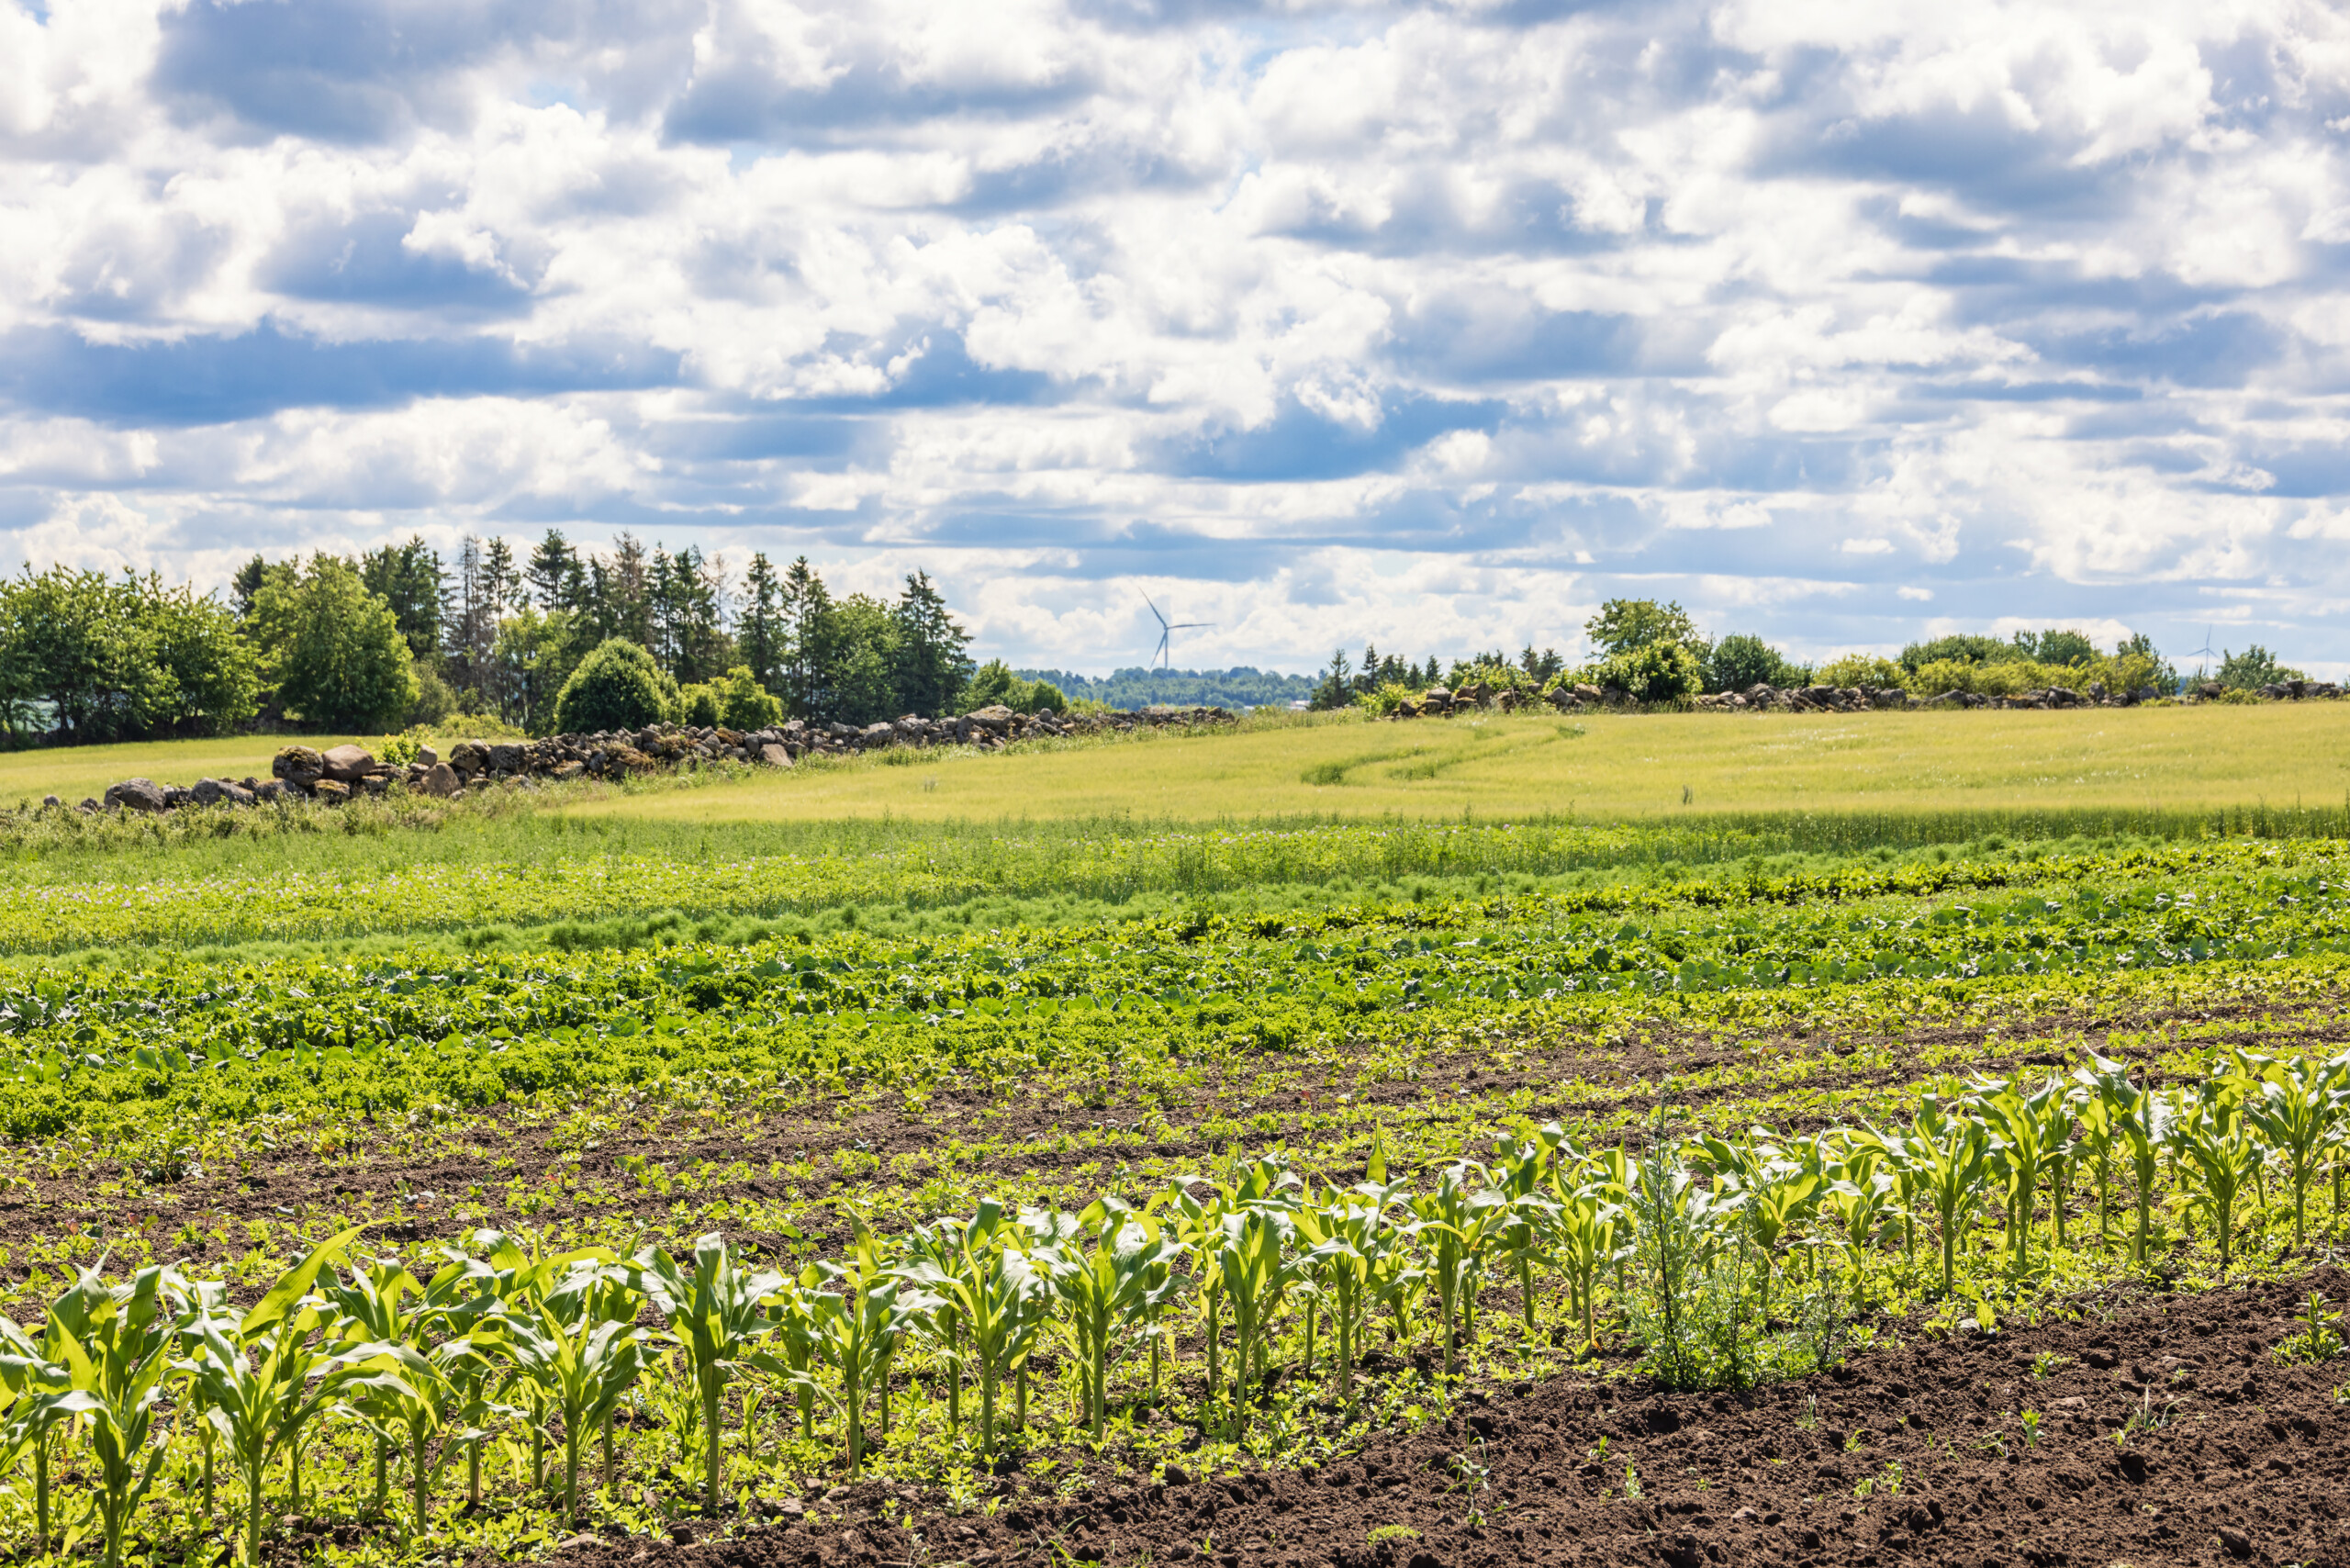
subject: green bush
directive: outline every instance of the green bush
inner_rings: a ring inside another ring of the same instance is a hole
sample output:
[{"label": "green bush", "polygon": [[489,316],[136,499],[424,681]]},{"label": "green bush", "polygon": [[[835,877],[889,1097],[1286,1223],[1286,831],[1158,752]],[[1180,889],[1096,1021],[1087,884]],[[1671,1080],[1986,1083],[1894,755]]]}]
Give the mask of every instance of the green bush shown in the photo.
[{"label": "green bush", "polygon": [[608,639],[584,659],[565,685],[556,701],[555,722],[558,732],[572,733],[634,729],[669,720],[680,708],[680,696],[675,681],[661,670],[646,649],[623,638]]},{"label": "green bush", "polygon": [[747,666],[738,665],[732,667],[722,679],[711,684],[721,695],[722,724],[736,731],[755,731],[781,723],[785,714],[780,698],[770,693],[760,684]]},{"label": "green bush", "polygon": [[694,683],[681,687],[677,711],[678,722],[696,728],[715,728],[723,722],[722,702],[719,690],[712,683]]},{"label": "green bush", "polygon": [[2228,689],[2253,690],[2266,684],[2306,678],[2302,671],[2282,665],[2274,654],[2258,644],[2253,644],[2240,653],[2226,652],[2215,678]]},{"label": "green bush", "polygon": [[1696,654],[1683,643],[1656,641],[1606,658],[1584,672],[1593,684],[1619,688],[1641,703],[1657,704],[1681,700],[1698,691],[1702,683],[1702,667]]},{"label": "green bush", "polygon": [[1863,688],[1871,689],[1904,687],[1905,672],[1897,663],[1881,656],[1854,653],[1842,655],[1819,666],[1814,675],[1817,683],[1841,689]]},{"label": "green bush", "polygon": [[1729,634],[1714,644],[1706,659],[1705,687],[1709,691],[1743,691],[1759,683],[1776,688],[1788,688],[1810,683],[1811,670],[1789,660],[1762,638],[1751,634]]}]

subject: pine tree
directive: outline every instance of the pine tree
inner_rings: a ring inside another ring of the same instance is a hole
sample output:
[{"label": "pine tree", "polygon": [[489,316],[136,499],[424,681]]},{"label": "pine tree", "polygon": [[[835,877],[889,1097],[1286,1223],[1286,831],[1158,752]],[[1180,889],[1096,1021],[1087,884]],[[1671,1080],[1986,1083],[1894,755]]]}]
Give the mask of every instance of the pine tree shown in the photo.
[{"label": "pine tree", "polygon": [[584,574],[578,554],[561,532],[551,528],[532,552],[524,569],[524,577],[541,610],[576,609],[575,601]]},{"label": "pine tree", "polygon": [[441,622],[448,680],[461,692],[473,694],[478,702],[490,695],[486,689],[488,664],[495,643],[497,614],[492,579],[487,568],[483,541],[469,533],[462,538],[453,571],[444,579]]},{"label": "pine tree", "polygon": [[494,638],[495,622],[510,610],[521,608],[527,601],[523,592],[523,577],[518,567],[511,547],[503,537],[494,536],[486,542],[482,555],[485,589]]},{"label": "pine tree", "polygon": [[831,666],[834,641],[830,624],[833,607],[829,590],[803,554],[786,570],[781,585],[780,606],[786,652],[780,669],[782,688],[778,692],[793,715],[818,719],[829,715]]},{"label": "pine tree", "polygon": [[903,711],[933,716],[950,713],[975,667],[967,651],[970,634],[957,622],[925,573],[918,571],[906,577],[904,591],[892,613],[896,625],[893,654],[898,697]]},{"label": "pine tree", "polygon": [[773,566],[763,553],[755,553],[746,574],[744,604],[738,625],[737,641],[741,657],[761,686],[771,691],[778,690],[788,646],[782,620],[781,588]]},{"label": "pine tree", "polygon": [[405,544],[382,546],[363,555],[359,573],[366,588],[388,603],[413,657],[431,658],[439,649],[442,633],[442,605],[445,587],[440,556],[419,536],[412,536]]},{"label": "pine tree", "polygon": [[598,594],[599,617],[608,636],[618,636],[648,647],[653,638],[649,563],[643,543],[625,532],[614,538],[612,554],[605,565]]}]

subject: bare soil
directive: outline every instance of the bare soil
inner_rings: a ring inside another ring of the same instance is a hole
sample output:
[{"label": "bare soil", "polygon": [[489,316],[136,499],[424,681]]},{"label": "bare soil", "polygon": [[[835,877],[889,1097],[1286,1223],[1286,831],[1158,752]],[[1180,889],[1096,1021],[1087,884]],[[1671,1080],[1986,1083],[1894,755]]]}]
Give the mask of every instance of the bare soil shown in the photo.
[{"label": "bare soil", "polygon": [[1465,1401],[1441,1427],[1393,1437],[1320,1471],[1193,1478],[1170,1466],[1161,1482],[1059,1497],[1030,1495],[1007,1481],[995,1512],[943,1513],[934,1496],[868,1482],[813,1498],[762,1500],[789,1521],[697,1544],[690,1525],[667,1540],[577,1538],[556,1556],[561,1568],[867,1568],[1199,1562],[1217,1568],[1496,1568],[1502,1564],[1788,1565],[2147,1568],[2159,1564],[2350,1564],[2350,1406],[2337,1397],[2350,1358],[2313,1366],[2281,1363],[2274,1354],[2307,1290],[2350,1294],[2350,1275],[2330,1267],[2292,1282],[2188,1296],[2119,1292],[2081,1303],[2078,1320],[1863,1351],[1840,1371],[1751,1393],[1673,1393],[1573,1376]]}]

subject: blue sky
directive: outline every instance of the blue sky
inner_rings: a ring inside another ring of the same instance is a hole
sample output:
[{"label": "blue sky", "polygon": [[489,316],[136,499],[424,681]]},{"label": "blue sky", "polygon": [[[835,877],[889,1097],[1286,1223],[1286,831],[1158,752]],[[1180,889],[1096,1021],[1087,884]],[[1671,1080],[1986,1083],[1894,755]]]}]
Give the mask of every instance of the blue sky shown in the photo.
[{"label": "blue sky", "polygon": [[1614,594],[1679,598],[1714,632],[1755,631],[1814,656],[1955,629],[2143,629],[2174,652],[2260,641],[2313,671],[2350,674],[2350,19],[2329,5],[1764,3],[1248,4],[1248,0],[532,1],[0,0],[0,560],[131,566],[216,585],[248,554],[546,530],[816,559],[838,586],[882,591],[916,566],[942,580],[988,653],[1080,670],[1140,662],[1155,639],[1143,592],[1197,622],[1181,662],[1310,667],[1341,643],[1419,654],[1531,643],[1580,652],[1580,622]]}]

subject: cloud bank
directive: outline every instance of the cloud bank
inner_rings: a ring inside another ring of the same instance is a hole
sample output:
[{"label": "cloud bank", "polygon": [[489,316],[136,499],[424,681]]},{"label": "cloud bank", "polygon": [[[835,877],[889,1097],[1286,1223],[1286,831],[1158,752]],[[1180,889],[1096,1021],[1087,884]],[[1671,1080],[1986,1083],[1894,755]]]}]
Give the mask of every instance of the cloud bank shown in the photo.
[{"label": "cloud bank", "polygon": [[2350,18],[2322,4],[1665,3],[1154,0],[845,1],[0,0],[0,560],[124,565],[217,583],[247,554],[560,529],[816,559],[839,585],[880,589],[917,566],[946,582],[988,649],[1026,662],[1104,670],[1148,651],[1142,590],[1203,622],[1180,660],[1305,666],[1366,637],[1410,654],[1531,642],[1576,650],[1578,623],[1609,594],[1679,597],[1716,631],[1755,630],[1808,654],[1893,645],[1928,630],[2062,623],[2147,630],[2170,650],[2261,640],[2315,670],[2350,670]]}]

